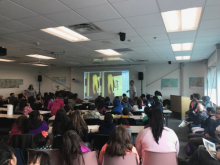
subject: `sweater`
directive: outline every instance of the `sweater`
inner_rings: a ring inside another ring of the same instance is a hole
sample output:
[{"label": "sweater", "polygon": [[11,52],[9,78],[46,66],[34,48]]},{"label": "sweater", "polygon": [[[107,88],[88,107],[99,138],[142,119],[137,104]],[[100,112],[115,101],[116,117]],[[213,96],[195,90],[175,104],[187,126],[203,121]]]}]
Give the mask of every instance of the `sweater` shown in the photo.
[{"label": "sweater", "polygon": [[89,110],[91,111],[87,111],[89,112],[82,117],[85,119],[99,119],[100,117],[100,113],[94,110]]},{"label": "sweater", "polygon": [[116,125],[113,123],[105,123],[101,125],[100,124],[99,130],[100,134],[110,135],[113,130],[114,129]]},{"label": "sweater", "polygon": [[31,107],[27,106],[25,106],[23,110],[23,111],[20,112],[24,114],[25,115],[29,115],[27,114],[33,111]]},{"label": "sweater", "polygon": [[56,98],[56,99],[53,104],[50,110],[51,110],[51,114],[52,116],[56,115],[57,110],[64,107],[65,105],[64,104],[64,100],[63,102],[62,98]]},{"label": "sweater", "polygon": [[31,129],[29,130],[29,134],[35,134],[39,133],[43,131],[48,131],[49,129],[48,125],[47,125],[46,121],[43,121],[41,126],[35,129]]},{"label": "sweater", "polygon": [[122,106],[119,99],[115,98],[113,102],[114,108],[113,106],[112,112],[117,112],[121,114],[122,114]]},{"label": "sweater", "polygon": [[7,142],[8,143],[10,143],[10,140],[12,136],[18,134],[22,134],[21,130],[19,130],[17,124],[13,124],[10,134],[9,138]]},{"label": "sweater", "polygon": [[[108,145],[109,144],[105,144],[102,148],[100,152],[99,159],[99,165],[102,165],[103,157],[104,154]],[[138,164],[140,163],[139,156],[135,147],[133,146],[131,151],[126,151],[126,155],[127,154],[135,153],[136,155],[137,160]]]}]

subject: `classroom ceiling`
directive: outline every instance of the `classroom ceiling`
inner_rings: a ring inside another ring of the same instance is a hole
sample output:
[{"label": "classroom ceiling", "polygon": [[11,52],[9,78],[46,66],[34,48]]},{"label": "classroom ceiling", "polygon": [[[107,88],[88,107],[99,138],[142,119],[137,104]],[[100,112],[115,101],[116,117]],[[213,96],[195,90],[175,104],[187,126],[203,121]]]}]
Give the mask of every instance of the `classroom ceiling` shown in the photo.
[{"label": "classroom ceiling", "polygon": [[[172,63],[177,63],[175,56],[184,56],[191,55],[190,61],[183,62],[192,62],[207,59],[215,49],[215,44],[219,43],[220,39],[220,0],[0,0],[0,46],[6,47],[8,51],[8,55],[2,58],[15,59],[16,61],[9,64],[32,63],[40,62],[38,60],[24,55],[31,54],[40,54],[57,58],[53,60],[39,60],[43,63],[59,66],[73,66],[112,65],[124,65],[146,63],[167,63],[167,61],[172,61]],[[161,14],[162,12],[185,9],[195,7],[203,7],[198,29],[191,31],[167,33]],[[90,41],[78,42],[70,42],[44,32],[41,29],[52,27],[75,25],[85,23],[94,24],[99,30],[94,33],[82,34],[91,40]],[[105,58],[106,56],[94,51],[98,49],[124,49],[127,48],[132,49],[129,51],[124,51],[120,57],[125,61],[105,61],[93,62],[94,59],[101,58]],[[171,44],[187,42],[194,42],[193,51],[173,52]],[[119,38],[118,32],[126,32],[126,39],[123,43]]]}]

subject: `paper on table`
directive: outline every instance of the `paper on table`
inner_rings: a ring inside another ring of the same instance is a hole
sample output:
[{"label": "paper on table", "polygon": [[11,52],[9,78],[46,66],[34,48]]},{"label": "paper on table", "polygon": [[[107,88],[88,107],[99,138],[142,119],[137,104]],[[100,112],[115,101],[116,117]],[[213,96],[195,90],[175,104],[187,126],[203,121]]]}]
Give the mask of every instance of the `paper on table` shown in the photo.
[{"label": "paper on table", "polygon": [[184,119],[178,127],[186,127],[189,123],[186,121]]},{"label": "paper on table", "polygon": [[203,140],[204,146],[205,146],[207,151],[209,152],[210,156],[217,160],[215,157],[215,155],[210,152],[212,151],[216,151],[216,147],[215,144],[203,138]]}]

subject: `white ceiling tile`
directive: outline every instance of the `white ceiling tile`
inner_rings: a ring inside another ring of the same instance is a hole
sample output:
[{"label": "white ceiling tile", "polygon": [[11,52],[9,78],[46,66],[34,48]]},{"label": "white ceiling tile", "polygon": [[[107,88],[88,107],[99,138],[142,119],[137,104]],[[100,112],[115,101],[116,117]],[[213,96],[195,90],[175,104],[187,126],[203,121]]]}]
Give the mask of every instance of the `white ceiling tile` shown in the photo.
[{"label": "white ceiling tile", "polygon": [[141,28],[145,27],[154,26],[164,25],[161,14],[160,13],[156,13],[156,14],[145,15],[132,17],[126,18],[126,19],[130,25],[134,28]]},{"label": "white ceiling tile", "polygon": [[192,51],[178,51],[174,52],[175,56],[185,56],[189,55],[189,57],[192,53]]},{"label": "white ceiling tile", "polygon": [[139,35],[133,30],[135,29],[125,29],[123,30],[119,31],[121,30],[108,31],[108,35],[109,34],[115,38],[119,38],[119,34],[117,33],[122,32],[126,33],[126,40],[129,39],[131,38],[129,37],[134,37]]},{"label": "white ceiling tile", "polygon": [[13,39],[18,41],[29,42],[33,42],[33,44],[35,40],[36,41],[38,40],[35,38],[29,37],[22,34],[16,33],[12,33],[14,34],[7,34],[2,37]]},{"label": "white ceiling tile", "polygon": [[169,54],[174,54],[172,50],[168,49],[170,50],[166,49],[154,49],[154,53],[155,51],[158,55]]},{"label": "white ceiling tile", "polygon": [[170,48],[170,41],[168,40],[154,40],[156,41],[151,41],[146,43],[150,46],[161,45],[169,45]]},{"label": "white ceiling tile", "polygon": [[[106,46],[110,45],[119,44],[123,43],[119,40],[115,39],[99,39],[101,40],[96,40],[96,42],[103,45],[108,45]],[[103,41],[108,41],[112,43],[109,44],[104,44]]]},{"label": "white ceiling tile", "polygon": [[198,7],[202,7],[204,4],[204,0],[178,0],[179,1],[175,0],[158,0],[158,3],[162,12],[175,10],[179,10],[189,8]]},{"label": "white ceiling tile", "polygon": [[105,0],[58,0],[61,2],[66,5],[72,9],[86,8],[91,7],[97,6],[100,5],[107,4],[107,1]]},{"label": "white ceiling tile", "polygon": [[15,21],[6,21],[8,22],[4,22],[0,23],[0,28],[2,28],[12,31],[17,32],[28,31],[33,30],[33,28],[29,26],[23,24]]},{"label": "white ceiling tile", "polygon": [[215,19],[213,20],[205,20],[201,21],[199,29],[209,29],[220,28],[220,19]]},{"label": "white ceiling tile", "polygon": [[112,20],[97,22],[93,23],[101,29],[101,30],[105,31],[109,32],[107,31],[111,31],[118,30],[120,33],[120,30],[127,29],[131,28],[127,22],[123,19],[114,19],[116,20]]},{"label": "white ceiling tile", "polygon": [[[138,37],[126,37],[126,40],[121,42],[124,44],[127,43],[139,43],[144,42],[142,38]],[[120,41],[119,37],[118,36],[118,41]],[[129,40],[130,40],[130,41],[129,42]]]},{"label": "white ceiling tile", "polygon": [[41,39],[44,41],[50,43],[61,43],[70,42],[68,41],[58,37],[55,37],[51,35],[51,38],[47,38]]},{"label": "white ceiling tile", "polygon": [[2,37],[0,37],[0,42],[2,43],[9,44],[17,42],[16,41],[16,40]]},{"label": "white ceiling tile", "polygon": [[105,32],[101,32],[99,33],[95,33],[87,34],[83,34],[83,35],[92,40],[96,40],[107,39],[112,39],[113,37],[107,33]]},{"label": "white ceiling tile", "polygon": [[35,28],[36,29],[40,29],[54,27],[60,26],[59,25],[41,16],[35,16],[37,17],[26,18],[18,20],[18,22],[20,22],[27,25]]},{"label": "white ceiling tile", "polygon": [[114,19],[121,18],[121,17],[115,10],[111,5],[107,4],[104,5],[102,5],[93,7],[78,9],[75,10],[75,11],[85,18],[92,22],[99,21],[109,20]]},{"label": "white ceiling tile", "polygon": [[220,35],[220,29],[219,28],[217,29],[206,29],[200,30],[199,28],[198,32],[197,37],[212,36]]},{"label": "white ceiling tile", "polygon": [[125,43],[123,44],[130,48],[143,47],[148,47],[148,46],[145,42],[135,43],[131,42],[129,43]]},{"label": "white ceiling tile", "polygon": [[155,51],[168,51],[172,52],[172,50],[171,45],[156,45],[154,46],[149,46]]},{"label": "white ceiling tile", "polygon": [[[152,35],[140,36],[147,42],[161,40],[169,40],[169,39],[166,33],[164,34],[158,34]],[[154,38],[155,36],[156,38],[157,39]]]},{"label": "white ceiling tile", "polygon": [[124,17],[128,17],[141,15],[145,15],[154,13],[158,13],[159,11],[157,4],[158,3],[154,0],[126,0],[128,1],[123,1],[115,3],[112,4],[117,11]]},{"label": "white ceiling tile", "polygon": [[215,19],[216,19],[220,18],[220,5],[216,6],[209,6],[205,7],[202,17],[202,20]]},{"label": "white ceiling tile", "polygon": [[153,50],[149,47],[135,47],[137,48],[133,48],[131,49],[138,53],[153,53]]},{"label": "white ceiling tile", "polygon": [[75,12],[71,10],[67,11],[56,13],[51,14],[47,15],[45,15],[43,16],[53,21],[54,22],[58,23],[58,24],[66,26],[67,25],[72,25],[84,23],[85,23],[89,22],[84,18]]},{"label": "white ceiling tile", "polygon": [[76,44],[78,45],[85,46],[85,47],[89,47],[90,48],[91,47],[100,46],[101,44],[94,41],[88,41],[84,42],[80,42]]},{"label": "white ceiling tile", "polygon": [[0,22],[10,21],[11,20],[3,16],[0,16]]},{"label": "white ceiling tile", "polygon": [[166,33],[166,30],[164,25],[162,26],[156,26],[141,28],[135,28],[135,30],[136,30],[138,34],[143,35],[148,35],[155,34]]},{"label": "white ceiling tile", "polygon": [[215,49],[216,46],[214,45],[205,45],[201,46],[200,43],[199,44],[195,44],[193,48],[193,51],[202,50],[211,50]]},{"label": "white ceiling tile", "polygon": [[180,43],[190,43],[195,41],[195,38],[171,38],[170,41],[171,44]]},{"label": "white ceiling tile", "polygon": [[56,37],[51,35],[51,34],[44,32],[40,30],[34,30],[36,31],[32,31],[22,32],[22,34],[32,37],[40,39],[50,38],[55,37],[53,38],[58,38]]},{"label": "white ceiling tile", "polygon": [[38,15],[34,13],[29,10],[26,9],[18,5],[13,2],[6,0],[1,0],[0,3],[0,15],[11,19],[18,19],[30,17]]},{"label": "white ceiling tile", "polygon": [[168,33],[170,39],[174,39],[189,38],[194,38],[196,35],[196,31],[186,31],[184,32],[178,32]]},{"label": "white ceiling tile", "polygon": [[0,35],[10,33],[12,33],[12,31],[6,29],[0,28]]},{"label": "white ceiling tile", "polygon": [[15,3],[20,5],[28,9],[41,15],[46,14],[54,13],[59,12],[65,11],[69,9],[69,8],[64,5],[58,1],[56,0],[32,0],[28,1],[28,0],[27,1],[23,0],[10,0],[13,1]]},{"label": "white ceiling tile", "polygon": [[206,2],[206,6],[209,6],[220,5],[220,1],[218,0],[207,0]]},{"label": "white ceiling tile", "polygon": [[202,42],[212,42],[219,43],[220,41],[220,35],[216,36],[209,36],[201,37],[197,37],[195,42],[197,43]]}]

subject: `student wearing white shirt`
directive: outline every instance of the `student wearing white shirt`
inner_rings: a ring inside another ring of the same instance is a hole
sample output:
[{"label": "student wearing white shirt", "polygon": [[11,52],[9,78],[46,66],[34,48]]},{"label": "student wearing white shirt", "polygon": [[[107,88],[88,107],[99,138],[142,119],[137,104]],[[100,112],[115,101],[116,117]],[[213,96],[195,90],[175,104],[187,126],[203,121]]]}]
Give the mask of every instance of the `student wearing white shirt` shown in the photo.
[{"label": "student wearing white shirt", "polygon": [[133,111],[144,111],[145,106],[142,106],[142,100],[139,98],[138,97],[137,104],[135,104],[132,108]]},{"label": "student wearing white shirt", "polygon": [[[129,90],[130,98],[133,102],[134,99],[137,95],[136,87],[134,85],[134,81],[132,80],[130,80],[130,89]],[[128,92],[128,91],[127,90],[127,92]]]}]

